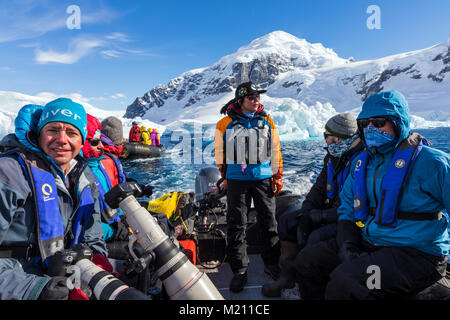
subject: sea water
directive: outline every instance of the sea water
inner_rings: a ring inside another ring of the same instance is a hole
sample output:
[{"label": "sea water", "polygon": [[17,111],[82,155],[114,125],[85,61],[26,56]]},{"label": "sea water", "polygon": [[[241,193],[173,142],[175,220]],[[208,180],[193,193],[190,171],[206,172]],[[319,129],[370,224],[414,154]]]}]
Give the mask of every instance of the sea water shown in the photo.
[{"label": "sea water", "polygon": [[[201,168],[210,165],[215,165],[213,151],[211,128],[205,127],[198,138],[193,128],[185,128],[179,133],[168,131],[161,137],[161,141],[167,150],[161,157],[157,158],[127,160],[123,160],[123,167],[128,176],[134,178],[143,184],[149,184],[155,187],[154,193],[149,199],[155,199],[169,192],[179,191],[186,192],[195,191],[195,178]],[[281,141],[281,151],[283,156],[284,178],[283,176],[284,190],[289,190],[303,197],[308,193],[323,166],[323,159],[326,153],[324,139],[314,139],[291,141]],[[450,127],[429,129],[418,129],[414,130],[422,135],[432,142],[432,146],[450,154]],[[186,148],[186,144],[191,147]],[[186,150],[182,152],[184,146]]]}]

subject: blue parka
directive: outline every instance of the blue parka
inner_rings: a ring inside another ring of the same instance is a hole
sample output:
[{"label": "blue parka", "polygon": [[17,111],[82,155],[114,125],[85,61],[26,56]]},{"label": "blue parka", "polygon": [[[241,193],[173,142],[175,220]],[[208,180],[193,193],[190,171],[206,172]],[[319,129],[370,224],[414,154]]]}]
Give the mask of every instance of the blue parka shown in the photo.
[{"label": "blue parka", "polygon": [[[12,155],[0,158],[0,247],[5,247],[29,244],[37,245],[37,235],[35,205],[31,188],[16,157]],[[22,109],[16,120],[16,133],[8,135],[0,142],[0,150],[5,151],[15,149],[29,155],[31,160],[35,161],[37,168],[41,164],[49,167],[56,183],[59,207],[66,236],[69,232],[68,223],[73,218],[80,201],[79,196],[74,196],[65,185],[65,176],[56,164],[37,147],[36,142],[30,141],[34,129],[33,124],[38,117],[29,118],[41,106],[31,106],[27,109]],[[36,259],[14,258],[0,258],[0,300],[33,300],[38,298],[42,289],[50,279],[41,265],[36,263]],[[93,190],[94,204],[92,215],[80,242],[86,244],[96,253],[107,255],[106,245],[102,238],[103,233],[100,221],[100,206]],[[71,177],[76,182],[74,192],[78,195],[87,187],[97,190],[95,186],[96,178],[80,156],[73,160],[77,169]]]},{"label": "blue parka", "polygon": [[[432,213],[450,209],[450,156],[442,151],[424,145],[422,150],[419,154],[405,183],[399,206],[399,212]],[[369,161],[366,168],[366,181],[367,199],[370,207],[375,207],[380,199],[382,180],[390,178],[385,175],[396,151],[401,142],[410,135],[410,116],[407,102],[399,92],[393,91],[379,93],[366,100],[357,119],[386,116],[393,117],[397,125],[397,139],[387,145],[371,149],[364,145],[369,155]],[[441,219],[429,220],[412,220],[398,219],[397,227],[385,226],[381,225],[374,221],[374,216],[369,216],[361,229],[362,239],[376,246],[405,246],[412,247],[434,256],[449,255],[450,243],[447,229],[448,223],[447,215],[443,215]],[[341,205],[338,209],[338,220],[348,220],[355,223],[354,208],[354,199],[355,167],[351,172],[340,195]]]}]

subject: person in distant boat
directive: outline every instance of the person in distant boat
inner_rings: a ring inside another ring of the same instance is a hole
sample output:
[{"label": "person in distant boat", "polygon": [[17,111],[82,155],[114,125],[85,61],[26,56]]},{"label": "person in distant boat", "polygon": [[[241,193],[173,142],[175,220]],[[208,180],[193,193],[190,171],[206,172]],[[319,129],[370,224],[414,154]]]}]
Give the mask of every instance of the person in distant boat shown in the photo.
[{"label": "person in distant boat", "polygon": [[264,107],[260,102],[260,94],[267,91],[259,89],[250,81],[239,85],[235,92],[235,97],[221,109],[221,113],[227,115],[217,123],[214,141],[214,150],[216,162],[227,185],[227,258],[233,274],[230,284],[230,291],[237,292],[242,291],[248,279],[247,272],[249,261],[247,253],[246,236],[248,203],[252,198],[261,227],[261,235],[265,245],[262,254],[265,272],[275,279],[279,276],[278,260],[280,255],[280,248],[275,217],[275,197],[281,190],[283,186],[283,166],[278,133],[272,118],[264,111]]},{"label": "person in distant boat", "polygon": [[46,106],[26,105],[19,112],[15,121],[15,133],[6,136],[0,143],[5,151],[0,158],[0,300],[50,300],[87,299],[86,295],[79,289],[68,290],[66,277],[54,276],[47,276],[48,265],[52,265],[52,258],[59,251],[76,244],[86,244],[94,253],[93,262],[106,268],[111,267],[106,257],[107,253],[102,231],[98,188],[96,184],[97,179],[79,153],[86,140],[87,128],[86,112],[83,106],[66,98],[60,98],[50,102]]},{"label": "person in distant boat", "polygon": [[354,161],[340,195],[341,204],[338,209],[337,237],[307,246],[297,256],[295,262],[301,299],[358,299],[362,300],[396,298],[416,293],[441,280],[445,274],[450,245],[448,230],[448,216],[441,211],[450,209],[450,156],[446,153],[430,147],[430,143],[419,134],[410,132],[410,114],[406,98],[399,91],[386,91],[377,93],[366,100],[357,119],[359,133],[365,148]]},{"label": "person in distant boat", "polygon": [[324,138],[327,145],[327,153],[324,159],[324,164],[318,177],[302,204],[289,209],[278,218],[278,231],[281,243],[281,255],[280,259],[281,271],[280,277],[277,281],[264,284],[262,288],[263,295],[270,297],[280,297],[282,288],[293,288],[295,284],[295,274],[294,259],[302,248],[308,243],[314,243],[336,236],[337,209],[340,205],[339,194],[348,175],[352,162],[362,149],[362,144],[357,132],[357,124],[356,119],[351,113],[341,113],[330,118],[325,125]]},{"label": "person in distant boat", "polygon": [[133,121],[132,124],[132,128],[130,129],[129,136],[129,142],[140,142],[141,139],[140,130],[139,124],[137,122]]},{"label": "person in distant boat", "polygon": [[160,137],[156,128],[149,128],[148,131],[150,135],[151,145],[158,146],[160,145]]},{"label": "person in distant boat", "polygon": [[152,143],[150,139],[150,135],[145,126],[143,124],[140,128],[141,136],[141,143],[145,145],[151,145]]}]

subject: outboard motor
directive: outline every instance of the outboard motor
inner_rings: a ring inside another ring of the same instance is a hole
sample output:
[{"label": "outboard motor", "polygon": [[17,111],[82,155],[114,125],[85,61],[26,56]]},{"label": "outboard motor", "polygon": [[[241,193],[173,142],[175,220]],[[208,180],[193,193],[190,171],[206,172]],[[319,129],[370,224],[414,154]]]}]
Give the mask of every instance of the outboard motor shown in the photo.
[{"label": "outboard motor", "polygon": [[208,195],[219,189],[219,186],[217,186],[217,182],[221,180],[221,175],[218,167],[214,166],[207,166],[200,169],[196,177],[195,182],[195,201],[199,203],[203,201],[207,200]]},{"label": "outboard motor", "polygon": [[206,274],[199,271],[168,237],[161,228],[154,217],[142,206],[135,197],[141,195],[142,191],[139,185],[134,182],[118,184],[105,194],[105,200],[111,208],[116,208],[120,207],[123,210],[126,221],[133,233],[130,237],[129,248],[130,254],[137,260],[132,246],[136,242],[141,246],[144,252],[144,255],[155,262],[156,272],[158,277],[162,282],[170,299],[177,300],[223,300],[222,296]]}]

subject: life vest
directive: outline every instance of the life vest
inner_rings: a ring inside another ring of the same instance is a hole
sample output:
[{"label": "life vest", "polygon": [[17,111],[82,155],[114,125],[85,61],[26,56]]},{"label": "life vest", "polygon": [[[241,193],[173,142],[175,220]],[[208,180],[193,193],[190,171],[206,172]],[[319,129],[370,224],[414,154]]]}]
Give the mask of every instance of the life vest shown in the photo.
[{"label": "life vest", "polygon": [[358,227],[364,227],[364,222],[367,218],[369,214],[375,215],[375,222],[381,225],[393,227],[397,227],[397,219],[402,219],[427,220],[434,216],[430,214],[412,213],[405,213],[399,212],[399,205],[403,187],[418,155],[420,154],[424,144],[428,145],[427,141],[420,136],[418,140],[413,145],[406,140],[401,143],[396,151],[384,177],[389,177],[386,179],[383,178],[381,189],[381,196],[376,208],[368,208],[366,184],[366,169],[369,159],[369,155],[366,150],[361,152],[355,168],[354,189],[354,214]]},{"label": "life vest", "polygon": [[159,198],[151,201],[148,204],[147,210],[152,213],[163,214],[167,216],[167,219],[175,225],[179,224],[183,225],[186,230],[189,229],[185,222],[185,221],[196,213],[192,210],[192,203],[190,195],[188,193],[180,192],[172,192],[166,194]]},{"label": "life vest", "polygon": [[251,119],[240,116],[234,116],[224,130],[223,139],[225,158],[224,157],[226,176],[227,179],[245,180],[261,180],[272,177],[273,174],[271,166],[272,156],[272,138],[271,125],[268,119],[268,115],[264,114],[256,115]]},{"label": "life vest", "polygon": [[129,141],[132,142],[139,142],[140,140],[140,128],[137,124],[130,129],[129,136]]},{"label": "life vest", "polygon": [[326,205],[330,204],[341,191],[343,187],[345,181],[350,171],[350,165],[358,153],[359,152],[355,152],[348,160],[345,167],[341,171],[337,173],[335,180],[334,178],[336,173],[332,162],[330,157],[327,164],[327,184],[326,188],[327,194]]},{"label": "life vest", "polygon": [[[109,188],[111,188],[117,184],[125,183],[126,181],[126,176],[123,169],[122,164],[118,158],[112,157],[106,154],[103,154],[103,156],[108,159],[104,159],[100,160],[101,164],[100,166],[102,170],[104,170],[106,173],[105,177],[109,179],[107,181]],[[110,165],[113,163],[114,167]],[[112,163],[111,161],[107,160],[112,160]],[[116,175],[117,172],[117,177]]]},{"label": "life vest", "polygon": [[[105,197],[106,191],[103,187],[99,180],[97,180],[96,183],[100,193],[99,198],[100,208],[101,212],[105,219],[108,224],[111,224],[120,220],[120,214],[119,216],[120,209],[112,209],[106,202]],[[126,178],[121,164],[119,160],[111,157],[104,156],[110,158],[113,162],[117,171],[118,175],[118,184],[126,182]],[[111,190],[113,186],[117,185],[111,182],[110,176],[104,166],[104,162],[100,161],[99,168],[103,175],[108,186],[108,189]]]},{"label": "life vest", "polygon": [[[56,182],[53,174],[49,172],[31,165],[27,162],[24,154],[17,151],[12,151],[1,155],[0,157],[12,155],[17,155],[18,161],[22,167],[23,171],[32,191],[36,212],[36,218],[38,234],[38,244],[42,261],[64,248],[64,225],[59,205]],[[91,218],[94,208],[94,199],[90,186],[86,186],[81,192],[79,205],[72,219],[72,224],[71,228],[72,234],[71,245],[79,243],[84,236],[84,232]]]}]

